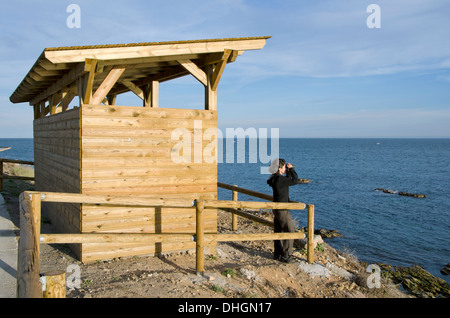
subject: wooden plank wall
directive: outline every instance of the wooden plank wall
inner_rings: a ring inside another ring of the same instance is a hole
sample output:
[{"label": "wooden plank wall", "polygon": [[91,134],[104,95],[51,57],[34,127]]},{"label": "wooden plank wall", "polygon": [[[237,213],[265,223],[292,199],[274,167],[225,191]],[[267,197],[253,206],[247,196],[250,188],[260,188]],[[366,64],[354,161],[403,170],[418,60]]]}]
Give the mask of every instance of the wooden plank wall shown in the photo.
[{"label": "wooden plank wall", "polygon": [[[82,194],[103,194],[135,196],[147,196],[158,195],[169,198],[173,197],[192,199],[217,199],[217,162],[208,163],[198,158],[199,152],[192,146],[190,163],[175,163],[172,158],[172,151],[176,151],[181,139],[172,138],[172,132],[179,127],[189,132],[194,143],[194,125],[197,129],[200,123],[203,132],[210,128],[217,128],[217,112],[206,110],[178,109],[118,106],[83,105],[81,118],[82,124]],[[175,233],[195,233],[195,208],[178,209],[168,208],[152,208],[97,206],[82,205],[82,232]],[[159,252],[183,250],[195,247],[195,242],[179,242],[152,245],[144,244],[82,244],[82,261],[86,262],[117,257],[152,254]],[[207,213],[205,228],[212,233],[217,232],[217,213]],[[200,143],[195,139],[202,153],[206,146],[211,146],[211,140],[205,140]]]},{"label": "wooden plank wall", "polygon": [[[35,172],[35,187],[37,191],[52,191],[57,192],[80,193],[81,189],[80,177],[80,112],[78,108],[46,117],[34,120],[34,150]],[[42,209],[50,218],[53,226],[62,233],[77,233],[81,230],[80,205],[76,204],[46,203],[42,203]],[[73,245],[72,247],[76,254],[80,254],[80,245]]]}]

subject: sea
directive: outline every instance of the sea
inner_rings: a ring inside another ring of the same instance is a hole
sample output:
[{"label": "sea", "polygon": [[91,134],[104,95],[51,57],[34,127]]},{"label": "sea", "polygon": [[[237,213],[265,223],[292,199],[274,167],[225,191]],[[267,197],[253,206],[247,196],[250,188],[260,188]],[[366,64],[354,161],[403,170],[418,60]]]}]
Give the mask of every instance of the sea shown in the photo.
[{"label": "sea", "polygon": [[[278,153],[279,157],[294,165],[299,177],[309,179],[310,183],[294,185],[290,189],[290,199],[315,206],[315,228],[335,229],[343,236],[324,240],[336,249],[352,254],[360,260],[371,264],[379,262],[395,266],[406,266],[419,265],[435,276],[450,282],[450,277],[439,272],[450,260],[450,139],[342,138],[280,138],[274,147],[268,140],[258,140],[256,149],[250,138],[240,145],[245,145],[245,156],[239,158],[239,140],[224,139],[218,154],[218,181],[272,195],[271,189],[266,182],[270,175],[263,169],[268,167],[267,156]],[[0,153],[0,157],[33,161],[33,139],[0,139],[0,146],[12,148]],[[291,214],[299,228],[307,225],[307,210],[291,210]],[[218,188],[218,200],[232,200],[232,191]],[[425,194],[425,199],[399,195],[398,192]],[[227,159],[225,155],[229,150],[226,145],[229,141],[234,144],[234,154]],[[263,201],[262,200],[239,193],[239,200]],[[393,194],[385,193],[377,188],[393,190]]]}]

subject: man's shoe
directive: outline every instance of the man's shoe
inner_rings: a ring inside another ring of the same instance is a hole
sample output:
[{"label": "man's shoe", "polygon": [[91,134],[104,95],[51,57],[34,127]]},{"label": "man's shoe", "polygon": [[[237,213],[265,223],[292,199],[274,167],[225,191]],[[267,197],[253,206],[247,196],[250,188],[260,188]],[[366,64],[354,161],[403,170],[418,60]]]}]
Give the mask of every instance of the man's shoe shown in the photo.
[{"label": "man's shoe", "polygon": [[295,261],[291,256],[280,256],[279,261],[280,261],[284,263],[291,263]]}]

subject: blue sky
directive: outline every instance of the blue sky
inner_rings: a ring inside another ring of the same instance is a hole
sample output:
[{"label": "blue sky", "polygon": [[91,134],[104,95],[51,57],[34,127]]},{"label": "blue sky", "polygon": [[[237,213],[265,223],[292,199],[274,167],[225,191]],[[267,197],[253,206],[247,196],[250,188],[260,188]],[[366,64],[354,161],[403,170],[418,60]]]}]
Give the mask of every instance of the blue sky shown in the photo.
[{"label": "blue sky", "polygon": [[[246,52],[226,68],[218,88],[218,106],[219,126],[224,133],[226,127],[279,128],[280,137],[450,137],[450,0],[320,0],[248,1],[244,0],[172,1],[114,1],[47,1],[0,1],[0,138],[32,137],[32,109],[27,103],[13,104],[8,99],[45,47],[124,43],[257,36],[272,36],[262,50]],[[203,107],[203,88],[193,77],[185,77],[179,80],[160,84],[160,107]],[[65,10],[72,2],[81,8],[81,28],[68,28],[66,22],[70,14]],[[380,9],[381,28],[368,28],[366,21],[371,13],[365,11],[370,4],[377,4]],[[117,105],[141,105],[131,93],[118,97]]]}]

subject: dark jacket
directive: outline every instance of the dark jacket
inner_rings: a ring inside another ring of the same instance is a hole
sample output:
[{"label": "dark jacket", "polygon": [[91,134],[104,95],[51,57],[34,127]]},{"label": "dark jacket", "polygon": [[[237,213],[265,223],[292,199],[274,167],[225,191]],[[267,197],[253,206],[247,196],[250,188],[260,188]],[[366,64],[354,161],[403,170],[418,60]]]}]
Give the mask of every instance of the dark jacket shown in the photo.
[{"label": "dark jacket", "polygon": [[273,202],[289,202],[289,187],[298,183],[298,176],[294,168],[286,169],[286,176],[280,175],[282,174],[276,173],[271,175],[267,182],[273,189]]}]

